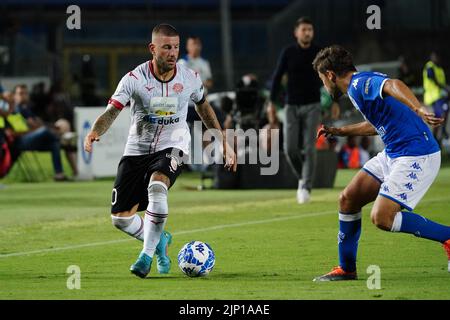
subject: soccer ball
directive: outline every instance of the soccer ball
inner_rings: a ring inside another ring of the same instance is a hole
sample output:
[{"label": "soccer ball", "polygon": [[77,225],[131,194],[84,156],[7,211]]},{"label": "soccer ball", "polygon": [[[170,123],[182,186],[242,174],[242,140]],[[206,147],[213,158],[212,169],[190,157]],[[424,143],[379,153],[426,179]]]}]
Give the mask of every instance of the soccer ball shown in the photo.
[{"label": "soccer ball", "polygon": [[215,255],[211,247],[206,243],[199,241],[191,241],[183,246],[179,252],[178,257],[178,263],[179,267],[183,273],[190,277],[194,277],[205,276],[209,274],[212,270],[215,264]]}]

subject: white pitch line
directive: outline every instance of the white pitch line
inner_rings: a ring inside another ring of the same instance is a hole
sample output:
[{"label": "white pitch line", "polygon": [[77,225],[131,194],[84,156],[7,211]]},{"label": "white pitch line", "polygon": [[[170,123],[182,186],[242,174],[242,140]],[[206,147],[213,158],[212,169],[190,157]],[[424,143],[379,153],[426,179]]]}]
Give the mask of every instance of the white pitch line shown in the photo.
[{"label": "white pitch line", "polygon": [[[292,216],[282,217],[262,220],[250,221],[240,223],[219,225],[203,228],[181,231],[171,233],[175,235],[182,235],[194,233],[211,231],[223,229],[268,223],[275,222],[318,216],[336,213],[336,209],[332,211],[326,211],[317,213],[309,213]],[[135,240],[136,239],[129,239],[113,240],[107,241],[76,245],[62,247],[43,249],[36,250],[23,252],[19,252],[6,254],[1,254],[0,258],[5,258],[19,256],[38,254],[68,250],[72,250],[76,249],[92,247],[122,243]]]}]

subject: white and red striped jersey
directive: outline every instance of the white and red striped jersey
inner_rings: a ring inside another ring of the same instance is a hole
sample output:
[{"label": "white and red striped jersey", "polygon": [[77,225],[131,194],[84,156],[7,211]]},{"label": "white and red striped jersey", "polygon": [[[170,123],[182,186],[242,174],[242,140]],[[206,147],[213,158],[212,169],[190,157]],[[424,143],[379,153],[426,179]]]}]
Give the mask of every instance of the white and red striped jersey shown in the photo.
[{"label": "white and red striped jersey", "polygon": [[171,147],[180,149],[188,155],[191,136],[186,121],[189,100],[197,104],[204,103],[204,89],[199,75],[195,71],[177,63],[173,77],[165,82],[155,76],[151,61],[147,61],[128,73],[121,79],[115,92],[108,103],[121,110],[128,105],[131,109],[131,123],[127,142],[124,152],[124,156],[151,154]]}]

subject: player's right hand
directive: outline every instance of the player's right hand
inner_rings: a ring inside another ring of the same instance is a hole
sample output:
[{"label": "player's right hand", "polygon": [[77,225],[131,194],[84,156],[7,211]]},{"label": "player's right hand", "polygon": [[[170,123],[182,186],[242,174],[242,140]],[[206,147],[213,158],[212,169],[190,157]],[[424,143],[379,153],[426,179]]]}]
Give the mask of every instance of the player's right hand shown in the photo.
[{"label": "player's right hand", "polygon": [[429,112],[425,107],[421,107],[418,111],[418,114],[424,121],[425,122],[433,127],[437,127],[441,125],[444,121],[446,119],[442,118],[437,118],[433,112]]},{"label": "player's right hand", "polygon": [[92,144],[94,141],[98,141],[100,140],[98,134],[94,131],[90,131],[86,136],[84,140],[84,150],[89,153],[92,152]]}]

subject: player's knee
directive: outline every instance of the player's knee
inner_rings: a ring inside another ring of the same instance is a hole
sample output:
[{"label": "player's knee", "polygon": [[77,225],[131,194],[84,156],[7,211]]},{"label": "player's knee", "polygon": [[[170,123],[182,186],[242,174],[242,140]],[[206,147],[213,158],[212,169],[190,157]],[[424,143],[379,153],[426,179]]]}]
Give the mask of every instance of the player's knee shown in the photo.
[{"label": "player's knee", "polygon": [[148,198],[149,200],[148,211],[155,213],[166,214],[168,213],[168,208],[167,199],[168,189],[165,183],[158,181],[151,181],[148,186]]},{"label": "player's knee", "polygon": [[390,217],[390,215],[385,212],[375,209],[374,208],[371,212],[371,220],[374,225],[381,230],[390,231],[392,227],[392,220]]},{"label": "player's knee", "polygon": [[341,192],[339,196],[339,205],[341,210],[344,211],[348,212],[352,211],[351,208],[352,202],[352,198],[350,194],[349,194],[347,190],[345,190]]},{"label": "player's knee", "polygon": [[129,216],[115,215],[112,214],[111,216],[113,227],[114,225],[117,229],[122,230],[126,229],[132,222],[132,217],[133,219],[134,215],[130,217]]}]

